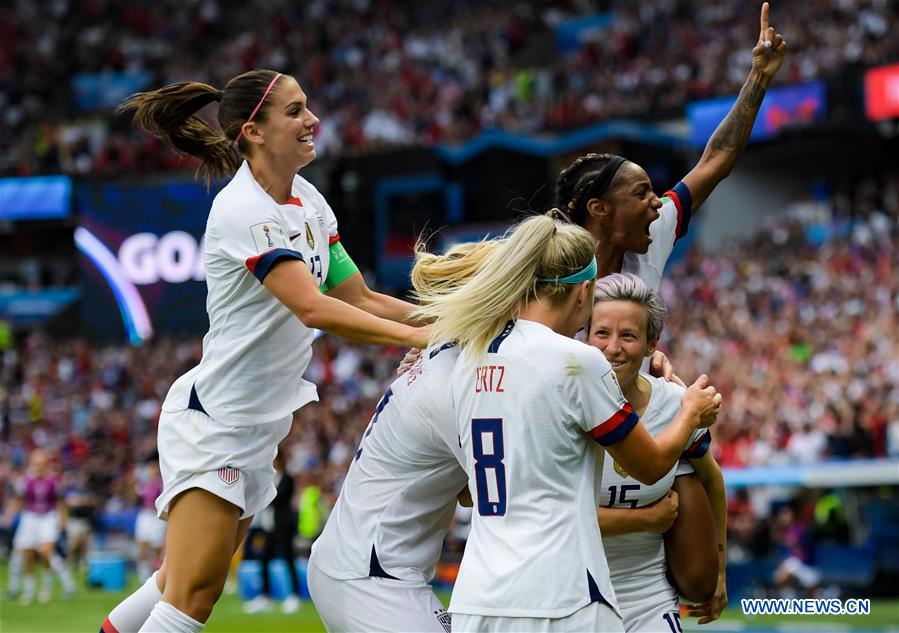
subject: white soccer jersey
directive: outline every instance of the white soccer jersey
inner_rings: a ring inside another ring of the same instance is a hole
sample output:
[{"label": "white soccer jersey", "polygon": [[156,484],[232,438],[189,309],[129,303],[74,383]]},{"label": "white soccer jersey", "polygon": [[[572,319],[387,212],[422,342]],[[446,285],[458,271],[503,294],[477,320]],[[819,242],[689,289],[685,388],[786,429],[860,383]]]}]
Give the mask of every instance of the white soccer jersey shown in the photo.
[{"label": "white soccer jersey", "polygon": [[454,418],[450,409],[447,388],[458,354],[454,346],[444,345],[427,348],[407,373],[395,380],[379,403],[343,484],[339,497],[322,534],[313,546],[312,555],[318,568],[330,577],[340,580],[377,576],[428,583],[433,577],[444,539],[454,512],[458,495],[467,483],[467,477],[460,464],[462,457]]},{"label": "white soccer jersey", "polygon": [[624,256],[622,272],[635,274],[657,292],[660,288],[663,272],[674,246],[675,242],[686,234],[691,214],[692,198],[689,190],[683,182],[678,182],[676,186],[662,197],[663,204],[659,211],[659,217],[650,224],[650,234],[653,239],[647,252],[642,254],[627,252]]},{"label": "white soccer jersey", "polygon": [[[692,212],[692,194],[683,182],[679,181],[672,190],[667,191],[662,198],[663,205],[659,210],[659,217],[650,224],[650,234],[653,239],[646,253],[641,254],[630,252],[625,253],[621,272],[635,274],[657,293],[660,289],[663,273],[676,241],[686,235]],[[676,475],[688,474],[695,471],[687,461],[681,461]],[[651,362],[647,358],[642,365],[642,371],[648,374]]]},{"label": "white soccer jersey", "polygon": [[336,217],[324,198],[308,181],[296,175],[292,187],[293,198],[286,204],[277,204],[255,180],[248,163],[244,162],[230,182],[215,196],[206,226],[204,258],[208,288],[207,307],[211,325],[203,341],[202,362],[173,383],[162,410],[181,410],[190,401],[191,407],[205,412],[220,422],[232,425],[253,425],[280,420],[305,404],[318,398],[315,386],[301,378],[312,355],[313,332],[263,286],[262,282],[274,264],[287,258],[304,261],[319,285],[328,277],[329,243],[339,240]]},{"label": "white soccer jersey", "polygon": [[[627,619],[652,604],[674,600],[675,595],[666,578],[666,562],[662,534],[640,532],[616,536],[603,537],[603,543],[614,587],[625,622],[625,629],[630,630]],[[674,482],[677,465],[673,466],[667,474],[654,484],[646,485],[629,476],[613,459],[607,459],[603,466],[600,506],[614,508],[638,508],[652,504],[667,494]],[[651,398],[641,419],[649,434],[656,436],[669,426],[679,413],[685,389],[676,384],[643,373],[643,377],[650,382],[652,389]],[[691,437],[682,457],[686,459],[699,458],[708,450],[710,435],[707,429],[697,429]],[[664,627],[664,622],[660,620],[655,626]]]},{"label": "white soccer jersey", "polygon": [[450,387],[474,505],[471,530],[450,604],[450,612],[490,616],[549,618],[563,618],[594,601],[604,601],[617,608],[596,517],[604,447],[623,439],[637,423],[637,417],[621,392],[611,366],[599,350],[559,334],[534,321],[520,320],[509,324],[491,345],[485,359],[474,366],[465,354],[457,361]]}]

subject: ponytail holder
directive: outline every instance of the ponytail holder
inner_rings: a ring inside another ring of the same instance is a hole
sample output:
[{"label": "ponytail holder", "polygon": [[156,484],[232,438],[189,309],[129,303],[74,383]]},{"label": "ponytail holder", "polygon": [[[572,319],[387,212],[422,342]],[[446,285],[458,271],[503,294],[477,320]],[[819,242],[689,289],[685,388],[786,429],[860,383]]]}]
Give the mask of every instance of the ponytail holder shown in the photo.
[{"label": "ponytail holder", "polygon": [[224,96],[224,92],[221,90],[217,90],[215,94],[215,100],[220,102],[222,101]]},{"label": "ponytail holder", "polygon": [[597,273],[597,263],[594,255],[589,264],[579,271],[571,275],[565,277],[545,278],[538,278],[537,281],[541,282],[574,284],[594,280]]},{"label": "ponytail holder", "polygon": [[555,208],[550,209],[548,213],[550,216],[557,220],[561,219],[568,223],[573,223],[571,217],[557,207],[553,207]]}]

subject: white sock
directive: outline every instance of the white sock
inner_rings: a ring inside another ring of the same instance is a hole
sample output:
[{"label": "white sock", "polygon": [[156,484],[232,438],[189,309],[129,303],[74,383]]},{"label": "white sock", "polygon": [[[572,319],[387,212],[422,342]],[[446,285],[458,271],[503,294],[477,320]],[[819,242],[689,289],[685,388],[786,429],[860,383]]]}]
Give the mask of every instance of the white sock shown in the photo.
[{"label": "white sock", "polygon": [[8,574],[8,591],[12,594],[17,594],[21,588],[21,578],[23,563],[23,553],[19,550],[13,550],[9,563]]},{"label": "white sock", "polygon": [[162,598],[162,594],[157,585],[157,573],[153,573],[147,581],[139,588],[115,607],[109,614],[101,630],[105,633],[136,633],[146,621],[154,607]]},{"label": "white sock", "polygon": [[23,597],[28,598],[33,598],[35,591],[35,578],[33,574],[26,574],[24,577],[24,586]]},{"label": "white sock", "polygon": [[74,592],[75,587],[74,582],[69,570],[60,556],[54,553],[51,556],[49,560],[52,570],[58,575],[65,590],[68,594]]},{"label": "white sock", "polygon": [[192,618],[175,607],[163,601],[159,601],[154,607],[149,617],[138,633],[199,633],[205,625]]},{"label": "white sock", "polygon": [[41,594],[49,594],[52,592],[53,584],[53,575],[50,569],[43,568],[41,578]]}]

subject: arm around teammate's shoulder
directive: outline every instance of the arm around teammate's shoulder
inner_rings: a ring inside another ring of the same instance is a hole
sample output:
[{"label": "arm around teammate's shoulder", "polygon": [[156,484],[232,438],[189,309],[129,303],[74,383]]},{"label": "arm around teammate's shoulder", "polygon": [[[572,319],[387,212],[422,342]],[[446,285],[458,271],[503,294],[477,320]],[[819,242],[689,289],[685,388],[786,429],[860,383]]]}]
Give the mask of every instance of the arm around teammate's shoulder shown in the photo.
[{"label": "arm around teammate's shoulder", "polygon": [[383,345],[394,345],[412,347],[423,347],[427,345],[428,329],[414,327],[377,317],[340,300],[322,294],[305,264],[301,260],[282,260],[266,274],[263,284],[278,300],[292,311],[307,327],[316,328],[355,342]]},{"label": "arm around teammate's shoulder", "polygon": [[708,376],[702,375],[686,391],[682,399],[680,412],[666,429],[653,438],[642,423],[638,423],[629,434],[619,441],[607,447],[609,454],[633,477],[642,483],[649,485],[653,484],[663,477],[674,465],[680,457],[692,434],[696,429],[709,426],[715,422],[715,414],[720,404],[721,398],[716,389],[708,384]]}]

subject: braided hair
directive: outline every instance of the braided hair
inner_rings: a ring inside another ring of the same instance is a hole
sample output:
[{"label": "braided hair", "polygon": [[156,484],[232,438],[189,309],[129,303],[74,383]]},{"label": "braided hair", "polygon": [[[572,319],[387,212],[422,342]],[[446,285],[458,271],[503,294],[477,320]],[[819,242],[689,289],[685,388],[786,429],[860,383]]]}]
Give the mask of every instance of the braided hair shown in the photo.
[{"label": "braided hair", "polygon": [[587,204],[590,199],[600,197],[610,189],[616,174],[626,159],[617,155],[589,153],[578,158],[561,172],[557,178],[555,206],[566,211],[571,217],[574,223],[583,226],[587,217]]}]

